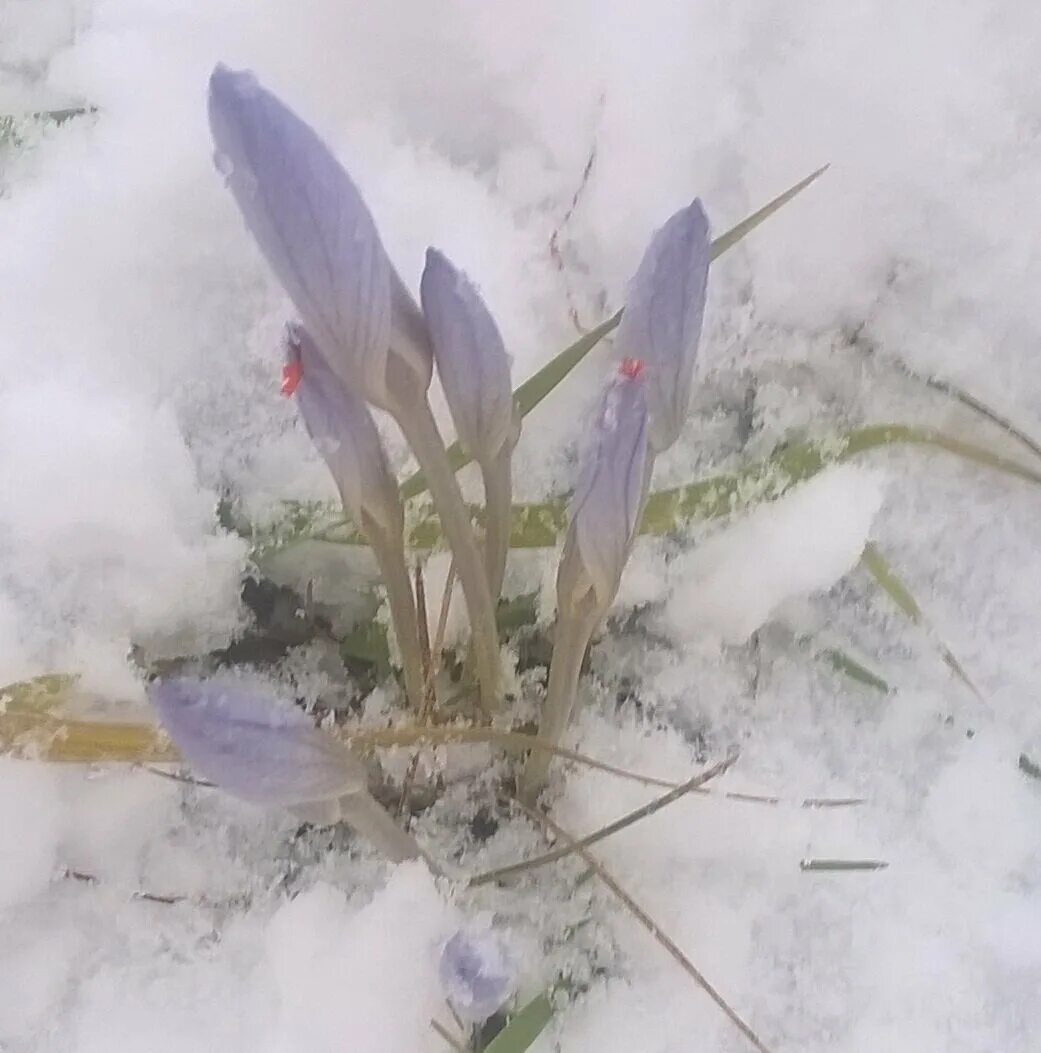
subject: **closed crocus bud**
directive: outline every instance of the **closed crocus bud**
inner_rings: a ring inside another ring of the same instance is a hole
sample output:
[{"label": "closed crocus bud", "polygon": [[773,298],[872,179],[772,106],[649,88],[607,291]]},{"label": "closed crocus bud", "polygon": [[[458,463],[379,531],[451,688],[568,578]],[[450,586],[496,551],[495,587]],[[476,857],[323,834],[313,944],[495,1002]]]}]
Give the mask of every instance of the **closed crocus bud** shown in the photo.
[{"label": "closed crocus bud", "polygon": [[[596,607],[606,609],[614,598],[638,526],[646,494],[650,464],[648,441],[647,369],[640,360],[626,359],[605,392],[593,425],[591,438],[581,461],[579,479],[570,505],[570,522],[558,582],[558,597],[561,605],[576,603],[587,589],[591,589]],[[565,582],[573,583],[570,590],[562,588]]]},{"label": "closed crocus bud", "polygon": [[[642,362],[627,358],[604,394],[580,468],[580,477],[571,503],[570,520],[557,577],[557,618],[547,691],[538,736],[556,747],[574,715],[582,663],[591,639],[613,601],[639,525],[653,462],[648,445],[647,372]],[[548,751],[532,751],[521,779],[521,796],[533,803],[545,784],[552,756]]]},{"label": "closed crocus bud", "polygon": [[429,247],[421,283],[421,301],[440,378],[460,443],[467,452],[481,463],[491,463],[507,443],[514,444],[519,426],[510,379],[510,361],[497,325],[472,282],[438,250]]},{"label": "closed crocus bud", "polygon": [[231,680],[184,677],[156,682],[148,690],[162,723],[179,751],[194,769],[232,795],[260,805],[288,807],[318,804],[366,789],[366,770],[344,745],[315,726],[309,715],[264,689]]},{"label": "closed crocus bud", "polygon": [[502,942],[494,932],[469,933],[461,931],[453,935],[444,946],[439,963],[439,975],[447,1000],[461,1019],[474,1024],[481,1024],[502,1007],[513,992],[515,981],[514,970]]},{"label": "closed crocus bud", "polygon": [[388,258],[371,215],[353,181],[317,133],[247,71],[235,71],[219,64],[210,76],[209,119],[216,151],[214,159],[259,247],[334,371],[356,392],[380,407],[394,409],[411,402],[429,386],[433,363],[420,312]]},{"label": "closed crocus bud", "polygon": [[401,534],[403,514],[397,483],[389,465],[377,427],[364,400],[347,388],[325,360],[309,332],[301,324],[291,323],[286,326],[283,394],[295,394],[306,429],[332,473],[347,513],[359,528],[364,529],[367,517],[388,533]]},{"label": "closed crocus bud", "polygon": [[694,368],[702,329],[711,247],[708,219],[700,200],[695,199],[692,204],[674,214],[653,237],[632,280],[616,343],[622,354],[645,360],[647,375],[647,400],[650,416],[650,442],[656,451],[665,450],[676,441],[688,416]]}]

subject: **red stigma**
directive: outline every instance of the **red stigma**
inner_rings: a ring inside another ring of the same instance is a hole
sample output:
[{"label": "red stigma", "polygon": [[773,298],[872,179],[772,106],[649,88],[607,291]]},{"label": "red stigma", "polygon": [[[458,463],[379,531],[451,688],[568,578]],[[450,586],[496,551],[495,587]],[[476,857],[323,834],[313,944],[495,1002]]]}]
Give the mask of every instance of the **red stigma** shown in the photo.
[{"label": "red stigma", "polygon": [[287,397],[293,395],[296,391],[303,377],[302,363],[298,360],[287,363],[283,366],[282,379],[280,390],[282,395]]},{"label": "red stigma", "polygon": [[625,357],[622,361],[619,368],[619,373],[631,379],[636,379],[644,372],[646,365],[645,360],[629,357]]}]

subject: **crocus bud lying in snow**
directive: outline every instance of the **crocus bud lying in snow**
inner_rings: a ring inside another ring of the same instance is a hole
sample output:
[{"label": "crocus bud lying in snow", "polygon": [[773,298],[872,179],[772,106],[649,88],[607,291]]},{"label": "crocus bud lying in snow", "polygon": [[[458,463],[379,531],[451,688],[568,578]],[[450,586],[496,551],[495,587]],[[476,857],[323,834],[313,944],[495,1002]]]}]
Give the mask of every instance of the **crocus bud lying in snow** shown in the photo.
[{"label": "crocus bud lying in snow", "polygon": [[486,566],[491,594],[498,598],[503,579],[509,543],[512,499],[511,454],[520,432],[520,419],[512,393],[509,357],[494,319],[471,281],[437,250],[429,248],[421,284],[421,301],[442,385],[461,445],[479,463],[485,492]]},{"label": "crocus bud lying in snow", "polygon": [[346,511],[358,527],[363,529],[367,518],[378,524],[383,530],[400,534],[403,526],[403,512],[396,480],[389,465],[377,427],[365,402],[344,385],[325,360],[308,331],[300,324],[291,323],[286,327],[285,344],[286,360],[284,394],[295,394],[305,426],[316,448],[328,465],[340,493]]},{"label": "crocus bud lying in snow", "polygon": [[304,711],[259,688],[223,679],[206,680],[186,677],[154,682],[149,691],[165,729],[190,766],[233,796],[261,805],[289,807],[327,801],[367,788],[366,768],[342,743],[319,729]]},{"label": "crocus bud lying in snow", "polygon": [[514,442],[519,425],[512,392],[509,357],[506,353],[498,327],[472,282],[435,248],[428,248],[421,284],[421,301],[441,382],[461,446],[479,462],[492,462],[505,444]]},{"label": "crocus bud lying in snow", "polygon": [[371,215],[353,181],[317,133],[247,71],[235,71],[219,64],[210,76],[209,119],[216,151],[215,160],[255,240],[330,364],[345,383],[374,404],[385,408],[411,401],[430,384],[432,359],[421,314],[388,258]]},{"label": "crocus bud lying in snow", "polygon": [[[580,468],[580,476],[570,507],[570,520],[557,577],[557,617],[547,693],[538,736],[556,746],[573,716],[582,662],[592,636],[613,602],[636,534],[645,501],[653,460],[648,449],[648,410],[646,396],[646,370],[642,361],[626,359],[604,394]],[[535,750],[529,758],[522,778],[522,795],[533,802],[545,783],[552,754]]]},{"label": "crocus bud lying in snow", "polygon": [[180,752],[193,768],[230,794],[259,805],[289,808],[310,821],[332,822],[344,819],[394,862],[423,856],[414,839],[397,825],[368,792],[366,767],[338,740],[316,727],[309,715],[269,691],[230,680],[183,677],[153,683],[148,691],[163,725]]},{"label": "crocus bud lying in snow", "polygon": [[647,366],[647,398],[651,425],[650,442],[657,452],[669,448],[677,439],[688,415],[695,362],[702,330],[711,247],[708,219],[700,200],[695,199],[692,204],[674,214],[653,237],[632,280],[615,344],[623,355],[641,357]]},{"label": "crocus bud lying in snow", "polygon": [[459,931],[448,940],[443,949],[439,965],[439,976],[448,1001],[461,1019],[474,1024],[482,1023],[503,1006],[513,992],[515,981],[514,972],[503,944],[494,932],[470,933]]}]

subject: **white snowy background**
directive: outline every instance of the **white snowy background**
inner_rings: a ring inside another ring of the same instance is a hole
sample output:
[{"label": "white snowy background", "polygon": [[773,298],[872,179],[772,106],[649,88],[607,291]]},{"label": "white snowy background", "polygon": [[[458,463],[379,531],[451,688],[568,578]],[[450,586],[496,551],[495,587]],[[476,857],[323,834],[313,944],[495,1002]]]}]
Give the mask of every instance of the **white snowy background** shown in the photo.
[{"label": "white snowy background", "polygon": [[[247,546],[216,527],[217,495],[233,490],[260,523],[286,498],[330,497],[331,486],[278,389],[278,330],[288,311],[213,169],[203,97],[215,61],[250,67],[325,134],[363,188],[401,273],[415,288],[425,246],[436,243],[474,276],[501,324],[519,382],[575,336],[570,310],[588,327],[617,306],[652,229],[699,193],[718,233],[825,161],[828,175],[714,266],[698,397],[686,438],[659,464],[657,485],[676,484],[739,464],[736,420],[753,392],[745,456],[763,456],[789,433],[824,433],[852,420],[957,423],[940,399],[895,372],[893,358],[956,381],[1032,432],[1041,432],[1041,211],[1041,8],[1024,0],[757,2],[750,0],[383,0],[81,0],[0,0],[0,114],[92,105],[97,113],[56,127],[24,123],[22,148],[0,147],[0,683],[67,669],[110,697],[141,698],[125,658],[131,644],[174,655],[220,646],[244,623],[238,597]],[[778,1053],[1033,1053],[1041,1042],[1041,785],[1016,768],[1019,753],[1041,755],[1041,495],[1036,488],[920,450],[834,471],[685,552],[656,541],[637,548],[620,606],[652,606],[639,638],[614,633],[594,650],[591,698],[573,741],[589,754],[677,779],[736,744],[743,753],[724,788],[782,796],[776,808],[689,798],[599,847],[600,857]],[[576,992],[535,1048],[542,1053],[667,1053],[747,1050],[746,1041],[634,921],[568,863],[510,889],[456,895],[414,864],[390,869],[365,852],[291,861],[291,822],[139,772],[63,770],[0,760],[0,1050],[85,1053],[327,1051],[394,1053],[447,1049],[427,1022],[441,1012],[436,948],[463,916],[494,916],[513,933],[523,995],[566,974]],[[524,498],[566,490],[581,415],[605,370],[605,348],[529,419],[515,472]],[[538,850],[540,840],[519,820],[479,847],[464,843],[469,796],[457,787],[419,823],[419,838],[476,871]],[[981,692],[977,699],[855,566],[868,535],[882,543]],[[576,769],[559,783],[555,816],[584,833],[646,800],[653,791]],[[832,674],[792,639],[822,629],[881,669],[897,688],[886,697]],[[886,859],[878,874],[801,874],[804,856]],[[563,271],[548,250],[595,144],[596,164],[561,240]],[[798,800],[820,795],[867,797],[859,809],[801,810]],[[140,890],[189,897],[174,906],[131,899]],[[525,573],[530,587],[551,575],[550,557]],[[95,885],[61,879],[66,868],[97,876]]]}]

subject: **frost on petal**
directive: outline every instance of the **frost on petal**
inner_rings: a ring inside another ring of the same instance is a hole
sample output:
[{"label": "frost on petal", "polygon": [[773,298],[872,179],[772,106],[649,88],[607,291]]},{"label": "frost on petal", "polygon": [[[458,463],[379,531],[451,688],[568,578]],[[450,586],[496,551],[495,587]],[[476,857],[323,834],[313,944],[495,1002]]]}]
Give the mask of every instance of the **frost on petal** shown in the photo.
[{"label": "frost on petal", "polygon": [[[317,133],[249,73],[218,65],[209,79],[209,120],[216,150],[215,161],[262,252],[333,367],[345,382],[379,405],[385,400],[388,349],[397,328],[393,315],[400,283],[386,254],[372,216],[352,180]],[[431,364],[423,359],[421,342],[418,350],[407,358],[429,380]]]},{"label": "frost on petal", "polygon": [[341,743],[315,726],[308,714],[264,689],[229,679],[203,679],[187,677],[155,682],[148,692],[171,739],[191,766],[230,794],[257,804],[288,807],[330,800],[366,789],[366,769]]},{"label": "frost on petal", "polygon": [[311,439],[329,467],[346,510],[357,526],[363,526],[363,516],[368,516],[388,532],[400,533],[403,513],[397,487],[377,427],[365,402],[348,388],[332,370],[307,329],[297,323],[286,327],[286,377],[291,379],[303,420]]},{"label": "frost on petal", "polygon": [[648,467],[648,413],[646,397],[646,370],[628,359],[606,390],[593,425],[591,438],[581,462],[579,478],[571,504],[569,530],[564,552],[579,560],[600,604],[609,605],[616,591],[638,526],[646,493]]},{"label": "frost on petal", "polygon": [[513,438],[516,428],[509,359],[496,323],[473,283],[438,250],[429,247],[421,283],[421,301],[439,374],[460,442],[471,455],[485,462],[495,459],[505,443]]},{"label": "frost on petal", "polygon": [[448,940],[443,949],[439,964],[439,977],[447,999],[460,1017],[472,1023],[481,1023],[502,1007],[513,992],[515,982],[514,971],[502,942],[493,932],[471,933],[459,931]]},{"label": "frost on petal", "polygon": [[702,329],[711,249],[708,218],[699,199],[673,215],[653,237],[632,280],[616,343],[623,354],[643,359],[647,365],[647,399],[650,416],[652,445],[658,452],[671,446],[679,436],[689,410],[694,368]]}]

